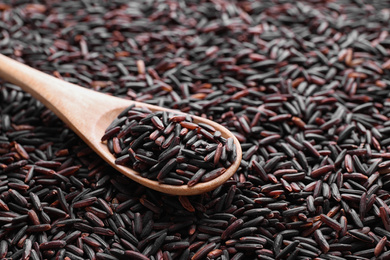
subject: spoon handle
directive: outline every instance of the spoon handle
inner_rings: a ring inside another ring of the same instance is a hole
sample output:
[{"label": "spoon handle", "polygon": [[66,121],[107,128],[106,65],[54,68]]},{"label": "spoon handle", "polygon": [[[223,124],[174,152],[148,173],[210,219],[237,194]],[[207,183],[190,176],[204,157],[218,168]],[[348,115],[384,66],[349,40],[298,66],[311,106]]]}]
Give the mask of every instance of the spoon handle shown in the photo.
[{"label": "spoon handle", "polygon": [[[70,84],[28,66],[17,61],[0,54],[0,77],[5,80],[20,87],[25,91],[31,94],[35,98],[42,102],[46,106],[50,109],[60,109],[64,99],[68,99],[68,96],[73,95],[68,89]],[[61,98],[58,98],[60,94]]]},{"label": "spoon handle", "polygon": [[73,130],[86,141],[85,135],[89,134],[91,128],[108,109],[108,107],[113,108],[112,106],[123,107],[125,103],[129,106],[129,101],[120,99],[75,85],[54,77],[30,67],[12,59],[0,54],[0,78],[5,80],[20,87],[42,103],[53,112]]}]

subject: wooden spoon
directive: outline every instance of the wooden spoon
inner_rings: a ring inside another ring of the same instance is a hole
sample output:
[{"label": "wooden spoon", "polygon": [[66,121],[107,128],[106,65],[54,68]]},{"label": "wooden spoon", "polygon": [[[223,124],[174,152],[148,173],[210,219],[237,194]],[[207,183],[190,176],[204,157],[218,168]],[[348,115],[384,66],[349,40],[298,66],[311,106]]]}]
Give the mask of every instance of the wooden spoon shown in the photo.
[{"label": "wooden spoon", "polygon": [[25,91],[41,102],[52,111],[76,133],[80,137],[102,158],[118,171],[137,182],[152,189],[162,192],[175,195],[191,195],[200,194],[214,189],[229,179],[235,172],[241,163],[242,153],[241,147],[237,139],[232,133],[222,126],[214,122],[201,117],[193,116],[194,122],[199,123],[205,123],[213,126],[216,130],[220,131],[225,138],[232,137],[236,146],[237,156],[236,161],[227,169],[225,173],[214,179],[208,182],[199,183],[191,187],[184,185],[178,186],[163,184],[143,177],[137,172],[129,168],[115,164],[115,159],[114,155],[110,153],[106,145],[101,142],[101,138],[109,125],[123,110],[133,104],[139,107],[145,107],[154,112],[159,111],[165,111],[184,114],[182,112],[148,104],[115,97],[95,91],[70,83],[64,81],[32,68],[19,62],[0,54],[0,76],[1,78],[21,87]]}]

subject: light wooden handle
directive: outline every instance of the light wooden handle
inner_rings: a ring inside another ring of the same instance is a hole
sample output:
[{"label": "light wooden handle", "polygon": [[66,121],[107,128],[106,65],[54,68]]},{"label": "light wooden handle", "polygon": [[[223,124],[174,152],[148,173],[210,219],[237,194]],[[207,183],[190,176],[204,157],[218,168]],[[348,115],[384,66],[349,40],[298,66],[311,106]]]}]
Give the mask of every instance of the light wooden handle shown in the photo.
[{"label": "light wooden handle", "polygon": [[[91,128],[91,124],[93,124],[108,110],[103,104],[110,102],[111,96],[107,95],[75,85],[54,77],[0,54],[0,77],[11,83],[21,87],[25,91],[31,94],[34,98],[38,100],[54,113],[73,130],[86,141],[85,135],[87,135]],[[122,107],[125,102],[128,106],[128,101],[120,102],[120,99],[117,98],[111,103],[117,103],[118,107]]]}]

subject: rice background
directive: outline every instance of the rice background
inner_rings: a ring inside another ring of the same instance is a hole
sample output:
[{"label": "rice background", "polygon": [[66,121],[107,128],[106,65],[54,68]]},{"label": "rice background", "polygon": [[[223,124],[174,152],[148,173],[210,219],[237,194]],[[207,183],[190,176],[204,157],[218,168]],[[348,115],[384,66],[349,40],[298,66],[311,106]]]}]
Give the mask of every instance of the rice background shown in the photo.
[{"label": "rice background", "polygon": [[244,154],[241,166],[231,180],[213,191],[199,196],[184,197],[168,196],[145,188],[118,174],[100,159],[52,113],[17,87],[4,82],[0,82],[0,257],[16,259],[322,259],[388,259],[390,231],[389,206],[390,153],[389,100],[390,70],[389,1],[168,1],[115,1],[7,1],[0,3],[0,52],[33,67],[68,81],[112,95],[172,108],[209,118],[229,128],[240,140]]}]

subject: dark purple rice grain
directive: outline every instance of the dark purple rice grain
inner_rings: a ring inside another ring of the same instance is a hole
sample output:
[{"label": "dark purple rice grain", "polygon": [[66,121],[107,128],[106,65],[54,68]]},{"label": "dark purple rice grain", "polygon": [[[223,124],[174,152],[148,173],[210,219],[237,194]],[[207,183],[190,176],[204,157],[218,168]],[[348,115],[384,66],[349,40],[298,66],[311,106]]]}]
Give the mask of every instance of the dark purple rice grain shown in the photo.
[{"label": "dark purple rice grain", "polygon": [[195,260],[200,259],[202,259],[207,256],[207,254],[213,250],[215,248],[216,244],[217,243],[211,242],[213,243],[206,244],[203,246],[198,250],[195,253],[192,257],[191,259]]},{"label": "dark purple rice grain", "polygon": [[63,248],[66,244],[66,242],[62,240],[55,240],[57,241],[53,241],[42,243],[39,246],[39,247],[41,250],[56,249]]},{"label": "dark purple rice grain", "polygon": [[67,258],[78,260],[82,260],[83,258],[76,255],[68,251],[66,251],[65,254],[66,257],[64,258],[68,257]]},{"label": "dark purple rice grain", "polygon": [[277,256],[280,253],[283,241],[283,236],[279,234],[277,234],[273,242],[273,251]]},{"label": "dark purple rice grain", "polygon": [[322,233],[320,229],[318,229],[314,231],[314,237],[316,241],[320,247],[322,252],[325,253],[327,253],[329,251],[330,247],[326,239]]},{"label": "dark purple rice grain", "polygon": [[299,242],[298,241],[294,241],[288,245],[276,255],[275,259],[280,259],[286,257],[290,252],[294,250],[294,248],[298,246]]},{"label": "dark purple rice grain", "polygon": [[15,202],[16,202],[21,206],[25,206],[23,207],[27,206],[27,202],[28,203],[26,199],[17,191],[13,189],[9,189],[8,191],[11,196]]},{"label": "dark purple rice grain", "polygon": [[352,236],[357,239],[368,243],[372,243],[374,242],[373,238],[372,238],[369,236],[364,234],[357,230],[349,230],[348,233]]},{"label": "dark purple rice grain", "polygon": [[256,228],[254,227],[248,227],[237,231],[232,234],[231,235],[230,237],[234,239],[235,238],[239,238],[245,236],[252,235],[256,230]]},{"label": "dark purple rice grain", "polygon": [[66,217],[69,215],[66,212],[60,209],[52,207],[45,206],[44,208],[43,206],[43,211],[51,215],[55,215],[59,217]]}]

